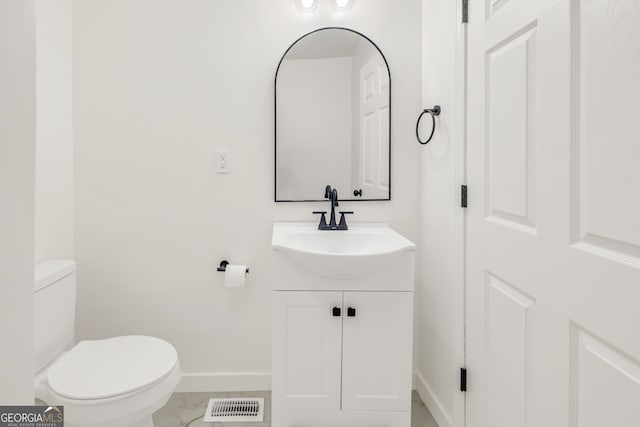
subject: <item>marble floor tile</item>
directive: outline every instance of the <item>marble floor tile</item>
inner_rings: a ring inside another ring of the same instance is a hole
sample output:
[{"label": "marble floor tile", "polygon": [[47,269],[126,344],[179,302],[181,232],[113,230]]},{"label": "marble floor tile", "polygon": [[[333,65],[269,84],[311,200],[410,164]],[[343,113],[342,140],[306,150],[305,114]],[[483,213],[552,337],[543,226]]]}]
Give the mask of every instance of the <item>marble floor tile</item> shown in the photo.
[{"label": "marble floor tile", "polygon": [[414,391],[412,395],[412,404],[411,423],[411,427],[438,427],[438,425],[416,391]]},{"label": "marble floor tile", "polygon": [[271,415],[270,392],[227,392],[217,393],[206,392],[202,393],[174,393],[165,406],[153,414],[154,427],[212,427],[213,423],[203,423],[203,416],[210,398],[243,397],[256,397],[265,399],[264,418],[264,422],[241,423],[237,422],[229,423],[215,423],[215,427],[223,427],[227,426],[234,427],[269,427]]},{"label": "marble floor tile", "polygon": [[[270,392],[242,392],[210,393],[174,393],[166,405],[153,415],[154,427],[212,427],[213,423],[203,423],[203,417],[209,398],[240,397],[260,397],[265,399],[265,410],[264,423],[241,423],[237,422],[229,423],[215,423],[215,427],[270,427],[271,413]],[[438,427],[436,423],[416,392],[412,397],[412,427]]]}]

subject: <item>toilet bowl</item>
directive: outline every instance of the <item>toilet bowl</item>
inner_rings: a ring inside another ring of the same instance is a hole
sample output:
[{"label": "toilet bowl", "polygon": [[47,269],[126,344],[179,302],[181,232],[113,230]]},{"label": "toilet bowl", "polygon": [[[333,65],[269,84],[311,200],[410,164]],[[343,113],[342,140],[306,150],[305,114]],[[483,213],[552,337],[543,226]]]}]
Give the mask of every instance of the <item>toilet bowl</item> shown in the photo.
[{"label": "toilet bowl", "polygon": [[75,264],[71,261],[47,261],[36,266],[36,291],[35,295],[36,321],[36,361],[35,392],[36,398],[49,405],[64,406],[65,427],[153,427],[152,414],[166,403],[178,384],[181,374],[177,353],[172,345],[158,338],[146,336],[122,336],[92,341],[82,341],[75,345],[68,339],[74,335],[68,328],[74,323],[69,321],[69,309],[75,305]]}]

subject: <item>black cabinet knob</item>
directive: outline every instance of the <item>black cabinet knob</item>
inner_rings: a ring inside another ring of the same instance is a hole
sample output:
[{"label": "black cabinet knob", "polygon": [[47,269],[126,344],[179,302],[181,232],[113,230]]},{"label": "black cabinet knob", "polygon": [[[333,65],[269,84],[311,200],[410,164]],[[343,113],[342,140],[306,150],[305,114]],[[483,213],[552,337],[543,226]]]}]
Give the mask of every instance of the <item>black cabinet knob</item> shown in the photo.
[{"label": "black cabinet knob", "polygon": [[362,195],[362,189],[358,189],[353,191],[354,196],[358,196],[361,197]]},{"label": "black cabinet knob", "polygon": [[347,316],[350,317],[355,317],[356,315],[356,309],[352,307],[348,307],[347,312]]},{"label": "black cabinet knob", "polygon": [[333,307],[332,311],[332,315],[335,317],[340,317],[341,315],[341,308],[337,307]]}]

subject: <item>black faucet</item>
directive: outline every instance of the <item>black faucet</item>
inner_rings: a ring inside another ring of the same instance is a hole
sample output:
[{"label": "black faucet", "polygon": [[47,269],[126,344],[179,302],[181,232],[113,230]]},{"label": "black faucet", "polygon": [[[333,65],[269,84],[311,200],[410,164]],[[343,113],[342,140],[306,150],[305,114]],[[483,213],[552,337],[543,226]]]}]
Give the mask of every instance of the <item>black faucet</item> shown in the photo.
[{"label": "black faucet", "polygon": [[331,211],[329,227],[335,229],[336,226],[335,207],[339,206],[337,190],[329,185],[325,186],[325,198],[330,200],[331,207]]},{"label": "black faucet", "polygon": [[320,230],[349,230],[345,218],[345,214],[353,214],[353,211],[340,211],[341,216],[339,224],[336,224],[335,207],[339,206],[338,195],[337,190],[329,185],[325,186],[325,195],[324,197],[330,200],[331,206],[330,222],[327,224],[325,215],[327,211],[315,211],[312,213],[321,215],[320,222],[318,228]]}]

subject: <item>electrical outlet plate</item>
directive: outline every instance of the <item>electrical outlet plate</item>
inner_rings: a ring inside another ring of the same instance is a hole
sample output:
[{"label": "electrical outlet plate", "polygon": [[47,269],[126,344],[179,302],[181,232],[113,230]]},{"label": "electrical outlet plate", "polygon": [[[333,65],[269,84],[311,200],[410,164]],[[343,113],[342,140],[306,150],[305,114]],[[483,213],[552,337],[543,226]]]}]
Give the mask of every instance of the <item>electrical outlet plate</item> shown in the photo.
[{"label": "electrical outlet plate", "polygon": [[221,173],[221,174],[230,172],[230,155],[229,151],[225,150],[219,150],[216,152],[217,156],[217,173]]}]

